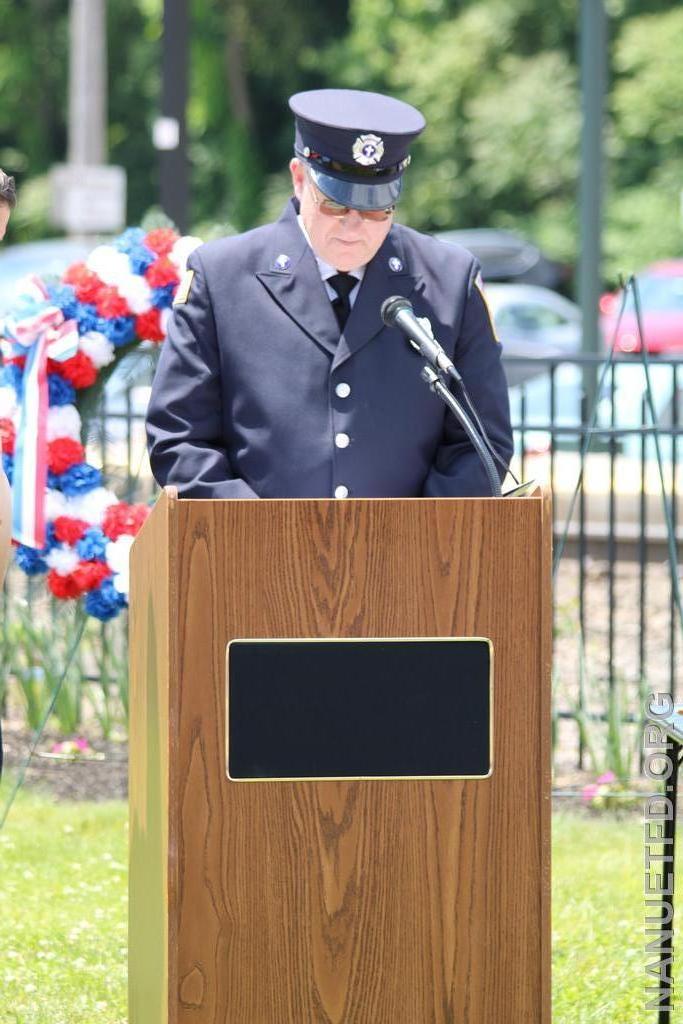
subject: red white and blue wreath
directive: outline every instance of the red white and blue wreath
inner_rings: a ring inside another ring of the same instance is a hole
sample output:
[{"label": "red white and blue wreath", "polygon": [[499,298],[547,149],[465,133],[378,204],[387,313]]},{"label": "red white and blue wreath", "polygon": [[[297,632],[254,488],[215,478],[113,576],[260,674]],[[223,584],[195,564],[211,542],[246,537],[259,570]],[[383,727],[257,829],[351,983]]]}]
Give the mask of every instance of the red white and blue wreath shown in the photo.
[{"label": "red white and blue wreath", "polygon": [[86,613],[105,621],[114,617],[128,604],[130,548],[149,511],[148,506],[122,503],[107,486],[100,470],[87,462],[76,396],[98,385],[122,356],[143,341],[163,343],[175,293],[184,273],[188,256],[200,240],[181,236],[166,227],[147,232],[133,227],[109,244],[96,247],[85,262],[72,265],[55,285],[31,277],[21,286],[16,306],[0,326],[0,436],[4,469],[13,487],[12,529],[16,563],[29,576],[45,574],[48,590],[60,600],[82,600]]}]

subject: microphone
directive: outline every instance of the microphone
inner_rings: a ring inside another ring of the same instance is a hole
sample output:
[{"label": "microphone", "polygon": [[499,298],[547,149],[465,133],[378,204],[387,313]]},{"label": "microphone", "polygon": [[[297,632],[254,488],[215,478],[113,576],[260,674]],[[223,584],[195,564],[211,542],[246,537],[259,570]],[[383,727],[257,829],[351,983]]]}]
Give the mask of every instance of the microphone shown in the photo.
[{"label": "microphone", "polygon": [[442,347],[436,340],[420,323],[415,315],[411,302],[403,296],[391,296],[382,303],[381,310],[381,317],[386,326],[399,328],[404,334],[412,347],[424,357],[427,362],[440,372],[450,375],[456,382],[461,382],[461,377],[450,358]]}]

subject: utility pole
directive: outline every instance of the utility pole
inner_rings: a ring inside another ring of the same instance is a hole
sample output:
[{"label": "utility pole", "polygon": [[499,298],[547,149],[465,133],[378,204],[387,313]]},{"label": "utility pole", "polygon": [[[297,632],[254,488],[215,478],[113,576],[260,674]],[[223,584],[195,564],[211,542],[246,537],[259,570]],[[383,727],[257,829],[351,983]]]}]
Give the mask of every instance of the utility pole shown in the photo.
[{"label": "utility pole", "polygon": [[106,0],[71,0],[69,32],[70,36],[69,81],[68,163],[73,165],[90,166],[105,164],[107,157],[106,129],[107,125],[107,63]]},{"label": "utility pole", "polygon": [[189,19],[188,0],[164,0],[162,68],[162,104],[161,115],[154,124],[153,139],[155,146],[160,152],[160,202],[164,211],[173,221],[182,234],[188,230],[189,185],[189,166],[187,157],[186,114],[188,91],[189,51]]},{"label": "utility pole", "polygon": [[581,0],[580,52],[582,115],[580,184],[579,188],[580,240],[578,291],[583,320],[583,351],[596,354],[600,349],[600,338],[598,305],[601,292],[601,254],[603,155],[603,118],[606,83],[607,28],[604,0]]},{"label": "utility pole", "polygon": [[107,143],[107,45],[106,0],[70,0],[69,35],[68,126],[67,163],[53,166],[51,173],[52,221],[71,235],[93,240],[100,232],[116,232],[124,226],[126,209],[126,176],[123,168],[107,165],[108,148]]}]

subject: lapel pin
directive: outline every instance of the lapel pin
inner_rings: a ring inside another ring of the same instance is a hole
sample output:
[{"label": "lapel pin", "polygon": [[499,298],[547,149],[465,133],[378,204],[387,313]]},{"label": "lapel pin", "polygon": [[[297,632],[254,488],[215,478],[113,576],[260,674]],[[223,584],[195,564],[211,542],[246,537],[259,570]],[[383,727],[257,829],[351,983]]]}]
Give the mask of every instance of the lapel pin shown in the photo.
[{"label": "lapel pin", "polygon": [[273,269],[284,272],[289,270],[291,266],[291,261],[289,256],[285,254],[280,254],[275,260],[273,265]]},{"label": "lapel pin", "polygon": [[388,260],[390,269],[394,272],[399,272],[403,270],[403,262],[397,257],[393,256]]}]

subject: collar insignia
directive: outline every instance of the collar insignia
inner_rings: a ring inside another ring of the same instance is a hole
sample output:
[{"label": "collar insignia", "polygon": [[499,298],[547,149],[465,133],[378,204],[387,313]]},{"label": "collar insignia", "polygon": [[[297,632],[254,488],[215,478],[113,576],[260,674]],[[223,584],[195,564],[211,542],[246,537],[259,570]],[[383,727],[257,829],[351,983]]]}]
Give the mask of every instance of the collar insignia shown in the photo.
[{"label": "collar insignia", "polygon": [[273,264],[273,269],[282,272],[287,272],[291,266],[291,260],[289,256],[285,254],[280,254],[275,260]]}]

